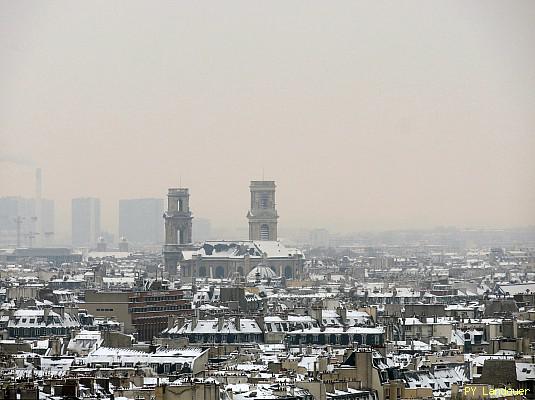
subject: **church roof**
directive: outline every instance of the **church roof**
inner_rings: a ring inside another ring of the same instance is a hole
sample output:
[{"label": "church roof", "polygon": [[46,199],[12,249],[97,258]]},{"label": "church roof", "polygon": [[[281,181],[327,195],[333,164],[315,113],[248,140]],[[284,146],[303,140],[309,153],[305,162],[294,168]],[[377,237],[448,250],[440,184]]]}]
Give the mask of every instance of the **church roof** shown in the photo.
[{"label": "church roof", "polygon": [[259,241],[245,240],[243,241],[205,241],[198,249],[192,250],[186,250],[182,252],[185,260],[190,260],[195,256],[221,258],[243,258],[247,254],[252,258],[262,258],[265,252],[267,258],[288,258],[297,255],[303,255],[299,249],[287,247],[278,241]]}]

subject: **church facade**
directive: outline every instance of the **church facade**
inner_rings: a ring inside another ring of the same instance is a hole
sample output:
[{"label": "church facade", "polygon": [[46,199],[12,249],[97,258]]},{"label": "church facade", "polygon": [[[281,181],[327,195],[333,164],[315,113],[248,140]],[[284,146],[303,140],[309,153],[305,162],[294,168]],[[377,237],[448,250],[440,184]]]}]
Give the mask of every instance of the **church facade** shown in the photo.
[{"label": "church facade", "polygon": [[165,225],[164,263],[169,274],[187,278],[243,279],[258,265],[266,266],[272,269],[276,276],[288,279],[299,279],[303,276],[304,256],[300,250],[287,247],[277,240],[277,226],[278,214],[276,209],[275,194],[275,181],[250,181],[250,208],[247,214],[249,225],[249,240],[225,241],[208,241],[196,245],[192,243],[192,214],[189,208],[189,189],[168,189],[168,210],[164,213]]}]

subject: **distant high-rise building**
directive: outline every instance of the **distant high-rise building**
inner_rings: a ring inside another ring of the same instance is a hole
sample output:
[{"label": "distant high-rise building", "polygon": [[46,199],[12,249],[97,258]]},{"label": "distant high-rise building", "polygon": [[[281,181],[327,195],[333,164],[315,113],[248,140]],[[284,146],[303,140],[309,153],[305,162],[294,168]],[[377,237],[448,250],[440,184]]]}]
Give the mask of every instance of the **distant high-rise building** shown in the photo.
[{"label": "distant high-rise building", "polygon": [[310,245],[314,247],[328,247],[329,245],[329,232],[325,229],[315,229],[311,231],[310,232]]},{"label": "distant high-rise building", "polygon": [[[41,207],[40,217],[37,214],[36,199],[31,199],[19,197],[2,197],[0,200],[0,245],[5,246],[29,247],[31,246],[51,244],[55,226],[54,200],[40,199]],[[41,226],[42,232],[39,231]],[[41,217],[41,221],[37,220]]]},{"label": "distant high-rise building", "polygon": [[52,245],[54,241],[55,229],[55,205],[53,200],[45,199],[40,199],[41,205],[41,222],[40,226],[41,230],[39,243],[46,246],[48,245]]},{"label": "distant high-rise building", "polygon": [[90,246],[95,245],[100,234],[100,200],[96,198],[78,198],[72,200],[72,242],[73,246]]},{"label": "distant high-rise building", "polygon": [[119,236],[127,239],[129,243],[138,244],[161,244],[163,241],[164,228],[162,222],[162,217],[164,209],[164,203],[163,199],[151,198],[145,198],[141,199],[127,199],[119,201]]}]

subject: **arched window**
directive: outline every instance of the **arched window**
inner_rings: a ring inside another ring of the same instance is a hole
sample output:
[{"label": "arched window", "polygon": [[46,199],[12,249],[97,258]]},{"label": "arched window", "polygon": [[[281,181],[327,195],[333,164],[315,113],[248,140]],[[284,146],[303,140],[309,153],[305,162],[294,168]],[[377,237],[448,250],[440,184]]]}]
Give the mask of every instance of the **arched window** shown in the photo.
[{"label": "arched window", "polygon": [[348,345],[349,343],[349,335],[347,334],[342,334],[341,337],[340,344],[343,345]]},{"label": "arched window", "polygon": [[215,278],[221,279],[224,278],[225,272],[224,268],[222,266],[218,266],[215,271]]},{"label": "arched window", "polygon": [[284,271],[284,275],[286,279],[292,279],[293,277],[293,272],[292,267],[288,265],[288,266],[285,267]]},{"label": "arched window", "polygon": [[183,229],[178,228],[177,230],[177,234],[178,244],[185,244],[185,230]]},{"label": "arched window", "polygon": [[334,344],[333,345],[337,343],[337,336],[335,334],[331,334],[329,338],[329,339],[330,344]]},{"label": "arched window", "polygon": [[262,224],[260,227],[260,240],[269,240],[269,226],[266,224]]}]

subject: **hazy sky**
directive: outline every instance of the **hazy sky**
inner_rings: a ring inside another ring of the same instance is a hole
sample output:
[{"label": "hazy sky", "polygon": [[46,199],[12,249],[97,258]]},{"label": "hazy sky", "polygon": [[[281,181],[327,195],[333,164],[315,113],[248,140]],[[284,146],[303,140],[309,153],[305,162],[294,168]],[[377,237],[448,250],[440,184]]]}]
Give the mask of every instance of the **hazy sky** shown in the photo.
[{"label": "hazy sky", "polygon": [[163,197],[170,186],[190,187],[193,213],[212,220],[215,226],[245,227],[250,179],[276,179],[280,225],[289,228],[323,227],[343,231],[447,225],[504,227],[535,224],[535,1],[320,1],[213,1],[209,2],[99,1],[4,1],[0,3],[0,161],[0,195],[33,195],[33,170],[22,161],[43,167],[44,195],[57,200],[59,229],[70,229],[70,198],[91,195],[103,199],[103,228],[116,230],[118,198]]}]

